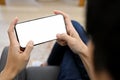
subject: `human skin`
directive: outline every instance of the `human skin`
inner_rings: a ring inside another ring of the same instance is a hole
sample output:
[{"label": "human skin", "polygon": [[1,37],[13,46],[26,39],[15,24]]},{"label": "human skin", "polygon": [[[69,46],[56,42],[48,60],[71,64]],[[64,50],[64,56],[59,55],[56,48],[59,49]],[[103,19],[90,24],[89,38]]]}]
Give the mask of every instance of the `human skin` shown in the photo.
[{"label": "human skin", "polygon": [[[65,13],[61,11],[55,10],[54,13],[57,14],[62,14],[64,16],[67,30],[67,34],[65,33],[61,34],[57,34],[57,42],[61,45],[63,46],[68,45],[70,48],[74,53],[79,55],[83,63],[84,64],[89,76],[91,80],[110,80],[112,79],[108,73],[104,70],[100,72],[96,72],[94,69],[93,62],[93,57],[94,45],[92,41],[90,41],[88,42],[88,46],[85,45],[74,28],[68,15]],[[8,53],[8,57],[6,65],[4,69],[0,74],[0,80],[13,80],[13,79],[21,70],[25,68],[27,64],[29,59],[30,53],[32,50],[33,46],[33,42],[31,41],[27,44],[26,48],[23,52],[20,48],[20,47],[19,43],[18,43],[14,33],[14,27],[18,20],[17,17],[11,24],[9,29],[8,32],[9,37],[10,41],[10,45]],[[18,64],[19,62],[19,66]]]},{"label": "human skin", "polygon": [[68,15],[65,13],[61,11],[55,10],[54,13],[57,14],[62,14],[64,16],[67,30],[67,35],[66,33],[58,34],[57,35],[57,42],[62,46],[68,45],[72,51],[76,54],[78,54],[82,61],[84,65],[91,80],[110,80],[112,79],[109,74],[106,70],[100,71],[102,72],[97,72],[94,70],[93,59],[94,55],[93,57],[94,47],[94,45],[92,41],[93,40],[89,40],[88,44],[86,46],[79,36],[77,32],[74,28]]},{"label": "human skin", "polygon": [[24,51],[23,52],[20,48],[20,46],[14,33],[14,27],[18,20],[18,18],[15,18],[10,25],[8,31],[9,39],[10,43],[9,48],[7,60],[5,67],[1,73],[0,74],[0,80],[13,80],[16,75],[22,70],[25,68],[29,60],[30,54],[33,48],[33,42],[31,41],[29,41]]}]

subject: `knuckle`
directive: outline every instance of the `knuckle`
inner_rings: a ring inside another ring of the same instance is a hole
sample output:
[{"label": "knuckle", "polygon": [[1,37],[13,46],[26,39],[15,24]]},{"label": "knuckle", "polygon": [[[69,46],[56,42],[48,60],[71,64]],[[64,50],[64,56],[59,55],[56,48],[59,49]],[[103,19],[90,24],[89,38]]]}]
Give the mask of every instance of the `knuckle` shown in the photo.
[{"label": "knuckle", "polygon": [[11,32],[9,28],[7,31],[9,35],[10,31]]},{"label": "knuckle", "polygon": [[32,44],[28,44],[27,47],[29,48],[33,48],[33,45]]},{"label": "knuckle", "polygon": [[63,37],[64,37],[68,34],[63,33],[62,36]]},{"label": "knuckle", "polygon": [[27,56],[25,56],[24,59],[25,62],[28,62],[29,61],[29,57]]}]

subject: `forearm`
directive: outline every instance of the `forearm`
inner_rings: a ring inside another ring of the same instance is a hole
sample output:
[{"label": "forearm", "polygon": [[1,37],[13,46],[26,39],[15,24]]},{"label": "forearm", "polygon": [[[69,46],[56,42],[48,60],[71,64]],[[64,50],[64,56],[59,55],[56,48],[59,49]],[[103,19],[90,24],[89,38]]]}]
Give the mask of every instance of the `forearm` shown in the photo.
[{"label": "forearm", "polygon": [[91,80],[92,79],[93,79],[95,73],[94,72],[93,66],[91,60],[89,58],[88,60],[86,56],[86,58],[82,56],[80,56],[81,59],[85,67],[88,74]]},{"label": "forearm", "polygon": [[16,74],[16,73],[11,70],[5,69],[0,73],[0,80],[13,80],[15,78]]},{"label": "forearm", "polygon": [[91,53],[89,53],[88,48],[86,45],[82,45],[83,48],[81,53],[81,50],[78,55],[79,55],[85,67],[90,78],[90,79],[94,79],[93,78],[95,79],[95,74],[94,69],[92,58],[93,60],[92,56],[93,57]]}]

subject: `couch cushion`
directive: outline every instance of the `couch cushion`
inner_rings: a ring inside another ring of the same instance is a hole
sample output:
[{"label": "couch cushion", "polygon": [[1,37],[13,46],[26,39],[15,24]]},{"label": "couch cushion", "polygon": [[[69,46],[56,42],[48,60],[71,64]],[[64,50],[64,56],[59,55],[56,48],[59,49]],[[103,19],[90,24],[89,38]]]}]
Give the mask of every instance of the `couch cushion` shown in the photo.
[{"label": "couch cushion", "polygon": [[47,66],[45,67],[28,67],[26,71],[27,80],[57,80],[57,78],[59,71],[59,67],[55,66]]}]

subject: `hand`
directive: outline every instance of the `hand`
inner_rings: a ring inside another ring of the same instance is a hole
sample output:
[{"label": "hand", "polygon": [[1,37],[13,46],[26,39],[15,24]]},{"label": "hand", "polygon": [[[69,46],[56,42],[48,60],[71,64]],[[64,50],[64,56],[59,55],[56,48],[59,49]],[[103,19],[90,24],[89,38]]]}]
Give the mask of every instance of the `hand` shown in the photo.
[{"label": "hand", "polygon": [[18,20],[16,17],[15,19],[11,24],[8,30],[8,32],[10,43],[8,54],[8,56],[5,68],[4,69],[1,74],[3,75],[3,79],[9,80],[14,78],[21,70],[25,68],[28,62],[30,55],[31,52],[33,48],[33,42],[32,41],[28,42],[28,43],[24,51],[23,52],[20,48],[20,46],[18,42],[14,33],[14,27]]},{"label": "hand", "polygon": [[[93,56],[89,51],[88,53],[88,47],[87,47],[81,39],[77,32],[74,28],[68,15],[65,13],[61,11],[54,11],[55,14],[62,14],[64,16],[66,25],[67,33],[66,35],[66,33],[60,34],[57,35],[58,43],[62,46],[68,45],[73,52],[79,55],[88,73],[91,78],[91,76],[94,77],[94,73],[93,64],[92,66],[93,62],[92,64]],[[93,48],[94,50],[94,45],[93,47],[91,42],[89,42],[88,46],[91,46],[89,48],[92,48],[91,50],[94,51],[92,50]]]},{"label": "hand", "polygon": [[60,34],[57,35],[57,42],[62,46],[68,45],[74,53],[80,54],[78,53],[84,53],[86,51],[87,47],[83,42],[74,28],[68,15],[65,13],[61,11],[56,10],[56,11],[53,12],[56,14],[62,14],[64,16],[66,25],[67,33],[66,35],[66,33]]}]

